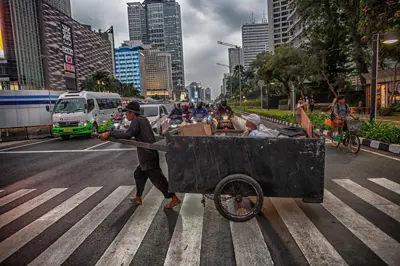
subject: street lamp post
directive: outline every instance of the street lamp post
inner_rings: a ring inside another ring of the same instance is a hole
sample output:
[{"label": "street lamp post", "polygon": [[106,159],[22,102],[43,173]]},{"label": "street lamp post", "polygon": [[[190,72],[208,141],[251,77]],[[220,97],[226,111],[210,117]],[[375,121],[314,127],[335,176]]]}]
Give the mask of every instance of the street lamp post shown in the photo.
[{"label": "street lamp post", "polygon": [[371,81],[371,104],[370,117],[370,121],[374,121],[376,118],[376,97],[378,70],[379,44],[381,40],[385,44],[392,44],[397,42],[398,41],[398,37],[396,33],[385,33],[387,34],[374,33],[372,37],[372,47],[373,53],[372,58]]},{"label": "street lamp post", "polygon": [[242,57],[241,47],[236,45],[231,44],[219,41],[217,41],[218,44],[239,49],[239,89],[240,105],[241,108],[242,104],[242,96],[241,79],[241,55]]}]

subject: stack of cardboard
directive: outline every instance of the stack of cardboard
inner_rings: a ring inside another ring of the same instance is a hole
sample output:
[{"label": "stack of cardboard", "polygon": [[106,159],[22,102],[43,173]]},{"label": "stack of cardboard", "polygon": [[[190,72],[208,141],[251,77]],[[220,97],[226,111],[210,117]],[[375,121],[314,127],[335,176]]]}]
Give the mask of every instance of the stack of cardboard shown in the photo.
[{"label": "stack of cardboard", "polygon": [[212,134],[211,126],[209,124],[201,123],[196,123],[198,124],[182,125],[179,128],[179,135],[182,136],[211,136]]}]

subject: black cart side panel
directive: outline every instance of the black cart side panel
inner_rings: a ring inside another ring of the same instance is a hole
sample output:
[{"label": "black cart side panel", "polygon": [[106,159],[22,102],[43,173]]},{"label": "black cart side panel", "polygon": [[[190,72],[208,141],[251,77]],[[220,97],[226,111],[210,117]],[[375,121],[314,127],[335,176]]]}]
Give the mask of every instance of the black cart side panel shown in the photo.
[{"label": "black cart side panel", "polygon": [[323,139],[290,139],[238,137],[212,137],[167,136],[167,157],[169,176],[169,188],[171,192],[194,193],[206,193],[214,190],[220,180],[231,174],[238,173],[247,174],[256,180],[262,188],[265,196],[319,199],[323,199],[324,180],[325,143]]}]

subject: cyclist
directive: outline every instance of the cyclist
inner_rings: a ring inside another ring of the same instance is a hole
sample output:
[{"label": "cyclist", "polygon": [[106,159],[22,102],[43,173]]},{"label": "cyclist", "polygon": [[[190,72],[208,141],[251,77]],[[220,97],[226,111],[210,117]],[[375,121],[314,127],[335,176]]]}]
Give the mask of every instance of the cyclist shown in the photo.
[{"label": "cyclist", "polygon": [[336,104],[333,106],[333,110],[331,114],[331,120],[334,121],[337,125],[338,134],[340,134],[340,127],[342,127],[344,131],[347,130],[347,126],[346,121],[347,121],[349,116],[356,120],[359,118],[357,118],[351,114],[349,105],[345,102],[345,96],[338,96]]}]

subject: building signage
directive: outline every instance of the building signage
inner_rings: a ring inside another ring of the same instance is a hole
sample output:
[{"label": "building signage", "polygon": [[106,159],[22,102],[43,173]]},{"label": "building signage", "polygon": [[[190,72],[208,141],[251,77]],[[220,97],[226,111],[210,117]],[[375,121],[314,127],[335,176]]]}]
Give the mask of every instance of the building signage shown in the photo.
[{"label": "building signage", "polygon": [[62,49],[63,53],[66,54],[73,56],[73,50],[70,48],[63,46]]},{"label": "building signage", "polygon": [[67,46],[72,47],[72,28],[70,26],[63,24],[61,24],[62,28],[62,38],[63,44]]},{"label": "building signage", "polygon": [[65,62],[69,64],[73,64],[73,57],[69,55],[65,55]]},{"label": "building signage", "polygon": [[72,36],[73,32],[71,27],[65,24],[61,23],[62,43],[62,49],[64,56],[64,69],[66,72],[70,72],[75,73],[74,50],[73,52],[73,40]]},{"label": "building signage", "polygon": [[75,72],[75,66],[71,64],[65,63],[64,64],[64,69],[69,72]]}]

